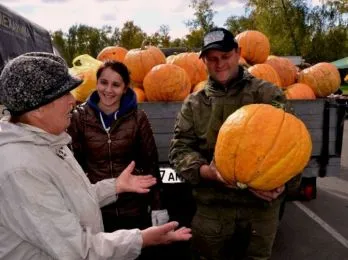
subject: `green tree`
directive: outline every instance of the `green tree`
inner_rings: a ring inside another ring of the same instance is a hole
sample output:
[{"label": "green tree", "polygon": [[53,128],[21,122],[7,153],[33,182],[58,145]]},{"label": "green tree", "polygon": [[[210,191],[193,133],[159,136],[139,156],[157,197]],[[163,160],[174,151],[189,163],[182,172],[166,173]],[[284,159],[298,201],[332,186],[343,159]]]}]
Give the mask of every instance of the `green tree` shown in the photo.
[{"label": "green tree", "polygon": [[189,48],[196,48],[200,47],[201,43],[202,43],[203,37],[207,32],[215,26],[213,21],[214,15],[216,12],[212,9],[213,1],[209,0],[191,0],[189,7],[195,10],[193,19],[185,21],[185,25],[189,28],[190,34],[186,35],[185,42]]},{"label": "green tree", "polygon": [[84,25],[75,25],[71,26],[66,34],[61,31],[57,31],[52,33],[52,39],[53,43],[67,62],[70,67],[72,64],[72,60],[76,57],[83,54],[88,54],[93,57],[96,57],[100,50],[107,46],[116,44],[112,38],[112,28],[109,26],[105,26],[100,29]]},{"label": "green tree", "polygon": [[253,19],[251,15],[250,17],[244,16],[239,16],[241,17],[235,16],[230,16],[226,21],[224,25],[227,29],[231,31],[234,35],[236,35],[246,30],[251,30],[256,29],[256,27],[254,19]]},{"label": "green tree", "polygon": [[247,7],[250,12],[250,16],[253,17],[255,27],[254,28],[262,32],[269,37],[271,45],[271,52],[277,55],[301,55],[301,50],[300,46],[302,46],[307,34],[307,28],[305,22],[308,11],[306,0],[249,0],[247,3]]},{"label": "green tree", "polygon": [[128,21],[126,22],[125,22],[122,29],[121,28],[120,37],[120,45],[123,47],[127,48],[128,50],[130,49],[139,48],[142,44],[142,42],[146,39],[147,35],[142,31],[140,27],[136,26],[133,21]]},{"label": "green tree", "polygon": [[305,46],[304,55],[309,62],[315,63],[319,61],[333,61],[340,58],[348,56],[348,19],[347,15],[348,11],[348,5],[346,0],[337,0],[335,1],[328,1],[312,9],[308,17],[309,35],[309,40]]}]

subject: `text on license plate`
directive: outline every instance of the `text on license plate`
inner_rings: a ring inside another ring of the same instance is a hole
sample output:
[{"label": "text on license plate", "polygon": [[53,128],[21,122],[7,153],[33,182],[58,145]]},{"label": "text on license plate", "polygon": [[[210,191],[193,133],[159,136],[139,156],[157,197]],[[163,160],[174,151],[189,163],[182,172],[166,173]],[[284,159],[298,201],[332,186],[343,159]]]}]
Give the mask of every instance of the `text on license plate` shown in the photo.
[{"label": "text on license plate", "polygon": [[183,183],[184,181],[175,171],[175,170],[169,167],[161,167],[160,169],[160,173],[162,181],[162,183]]}]

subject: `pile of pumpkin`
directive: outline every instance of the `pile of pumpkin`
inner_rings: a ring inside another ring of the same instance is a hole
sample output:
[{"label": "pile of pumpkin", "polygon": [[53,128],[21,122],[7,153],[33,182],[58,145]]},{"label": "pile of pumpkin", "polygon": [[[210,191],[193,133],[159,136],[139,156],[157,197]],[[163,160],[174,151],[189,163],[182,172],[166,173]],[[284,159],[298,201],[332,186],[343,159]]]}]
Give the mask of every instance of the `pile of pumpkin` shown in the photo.
[{"label": "pile of pumpkin", "polygon": [[298,67],[293,64],[289,59],[272,55],[270,55],[270,44],[268,38],[262,33],[258,31],[253,31],[245,31],[237,35],[236,39],[241,49],[241,58],[240,63],[248,68],[248,71],[256,77],[257,77],[270,82],[283,89],[288,99],[314,99],[317,97],[325,97],[336,92],[341,84],[340,75],[337,68],[330,63],[322,62],[316,64],[301,71]]},{"label": "pile of pumpkin", "polygon": [[[158,48],[154,46],[142,46],[141,48],[128,50],[119,46],[108,46],[103,49],[94,60],[88,63],[98,67],[102,61],[109,60],[116,60],[125,63],[131,73],[132,86],[137,96],[138,102],[149,101],[183,101],[189,93],[199,90],[203,87],[208,77],[205,64],[199,58],[199,54],[194,52],[188,52],[172,55],[166,58],[163,52]],[[258,31],[249,30],[236,35],[236,39],[241,49],[241,57],[239,63],[248,69],[249,72],[254,76],[273,83],[284,91],[288,99],[314,99],[317,97],[325,97],[337,91],[340,86],[340,76],[336,67],[330,63],[322,62],[307,68],[302,71],[287,58],[270,55],[270,44],[268,38],[262,33]],[[86,86],[83,86],[75,91],[75,98],[82,102],[93,89],[95,82],[94,70],[81,72],[80,70],[75,71],[75,65],[71,70],[73,74],[83,76],[88,81],[90,91],[85,91],[82,95],[77,93]]]}]

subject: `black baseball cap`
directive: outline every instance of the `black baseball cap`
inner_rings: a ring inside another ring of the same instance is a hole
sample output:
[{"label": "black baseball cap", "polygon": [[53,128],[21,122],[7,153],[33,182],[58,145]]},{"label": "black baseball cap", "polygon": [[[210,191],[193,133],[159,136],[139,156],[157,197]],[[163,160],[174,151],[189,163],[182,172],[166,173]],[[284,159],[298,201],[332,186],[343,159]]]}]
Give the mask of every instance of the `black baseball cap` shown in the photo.
[{"label": "black baseball cap", "polygon": [[229,31],[223,28],[213,28],[205,35],[203,41],[203,45],[200,54],[200,58],[202,57],[204,53],[208,50],[213,49],[219,50],[224,52],[228,52],[234,49],[234,48],[238,48],[238,44],[234,37],[234,35]]}]

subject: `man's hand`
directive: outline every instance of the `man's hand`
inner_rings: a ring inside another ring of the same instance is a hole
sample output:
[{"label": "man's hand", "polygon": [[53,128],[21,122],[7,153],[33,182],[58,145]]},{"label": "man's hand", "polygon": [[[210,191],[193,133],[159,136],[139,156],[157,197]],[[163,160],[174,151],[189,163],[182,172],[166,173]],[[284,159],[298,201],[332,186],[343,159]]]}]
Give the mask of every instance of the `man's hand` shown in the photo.
[{"label": "man's hand", "polygon": [[156,182],[156,178],[151,175],[142,176],[134,175],[132,173],[136,164],[133,160],[127,167],[120,175],[116,180],[116,193],[119,194],[125,192],[146,193],[150,191],[149,187],[153,186]]},{"label": "man's hand", "polygon": [[260,198],[270,202],[271,201],[277,198],[278,198],[279,195],[283,193],[285,189],[285,185],[283,185],[273,190],[269,191],[263,191],[250,188],[249,187],[250,192],[251,192],[256,196]]},{"label": "man's hand", "polygon": [[201,176],[206,179],[214,180],[220,182],[221,182],[227,187],[232,188],[236,188],[238,187],[234,184],[227,183],[221,176],[215,165],[215,163],[213,159],[208,167],[208,165],[202,165],[200,169]]},{"label": "man's hand", "polygon": [[163,225],[150,227],[146,229],[141,231],[142,236],[143,240],[143,247],[151,246],[155,245],[164,244],[169,244],[176,241],[184,241],[188,240],[192,237],[191,230],[191,229],[184,227],[182,227],[177,230],[174,230],[179,226],[178,222],[173,221]]}]

